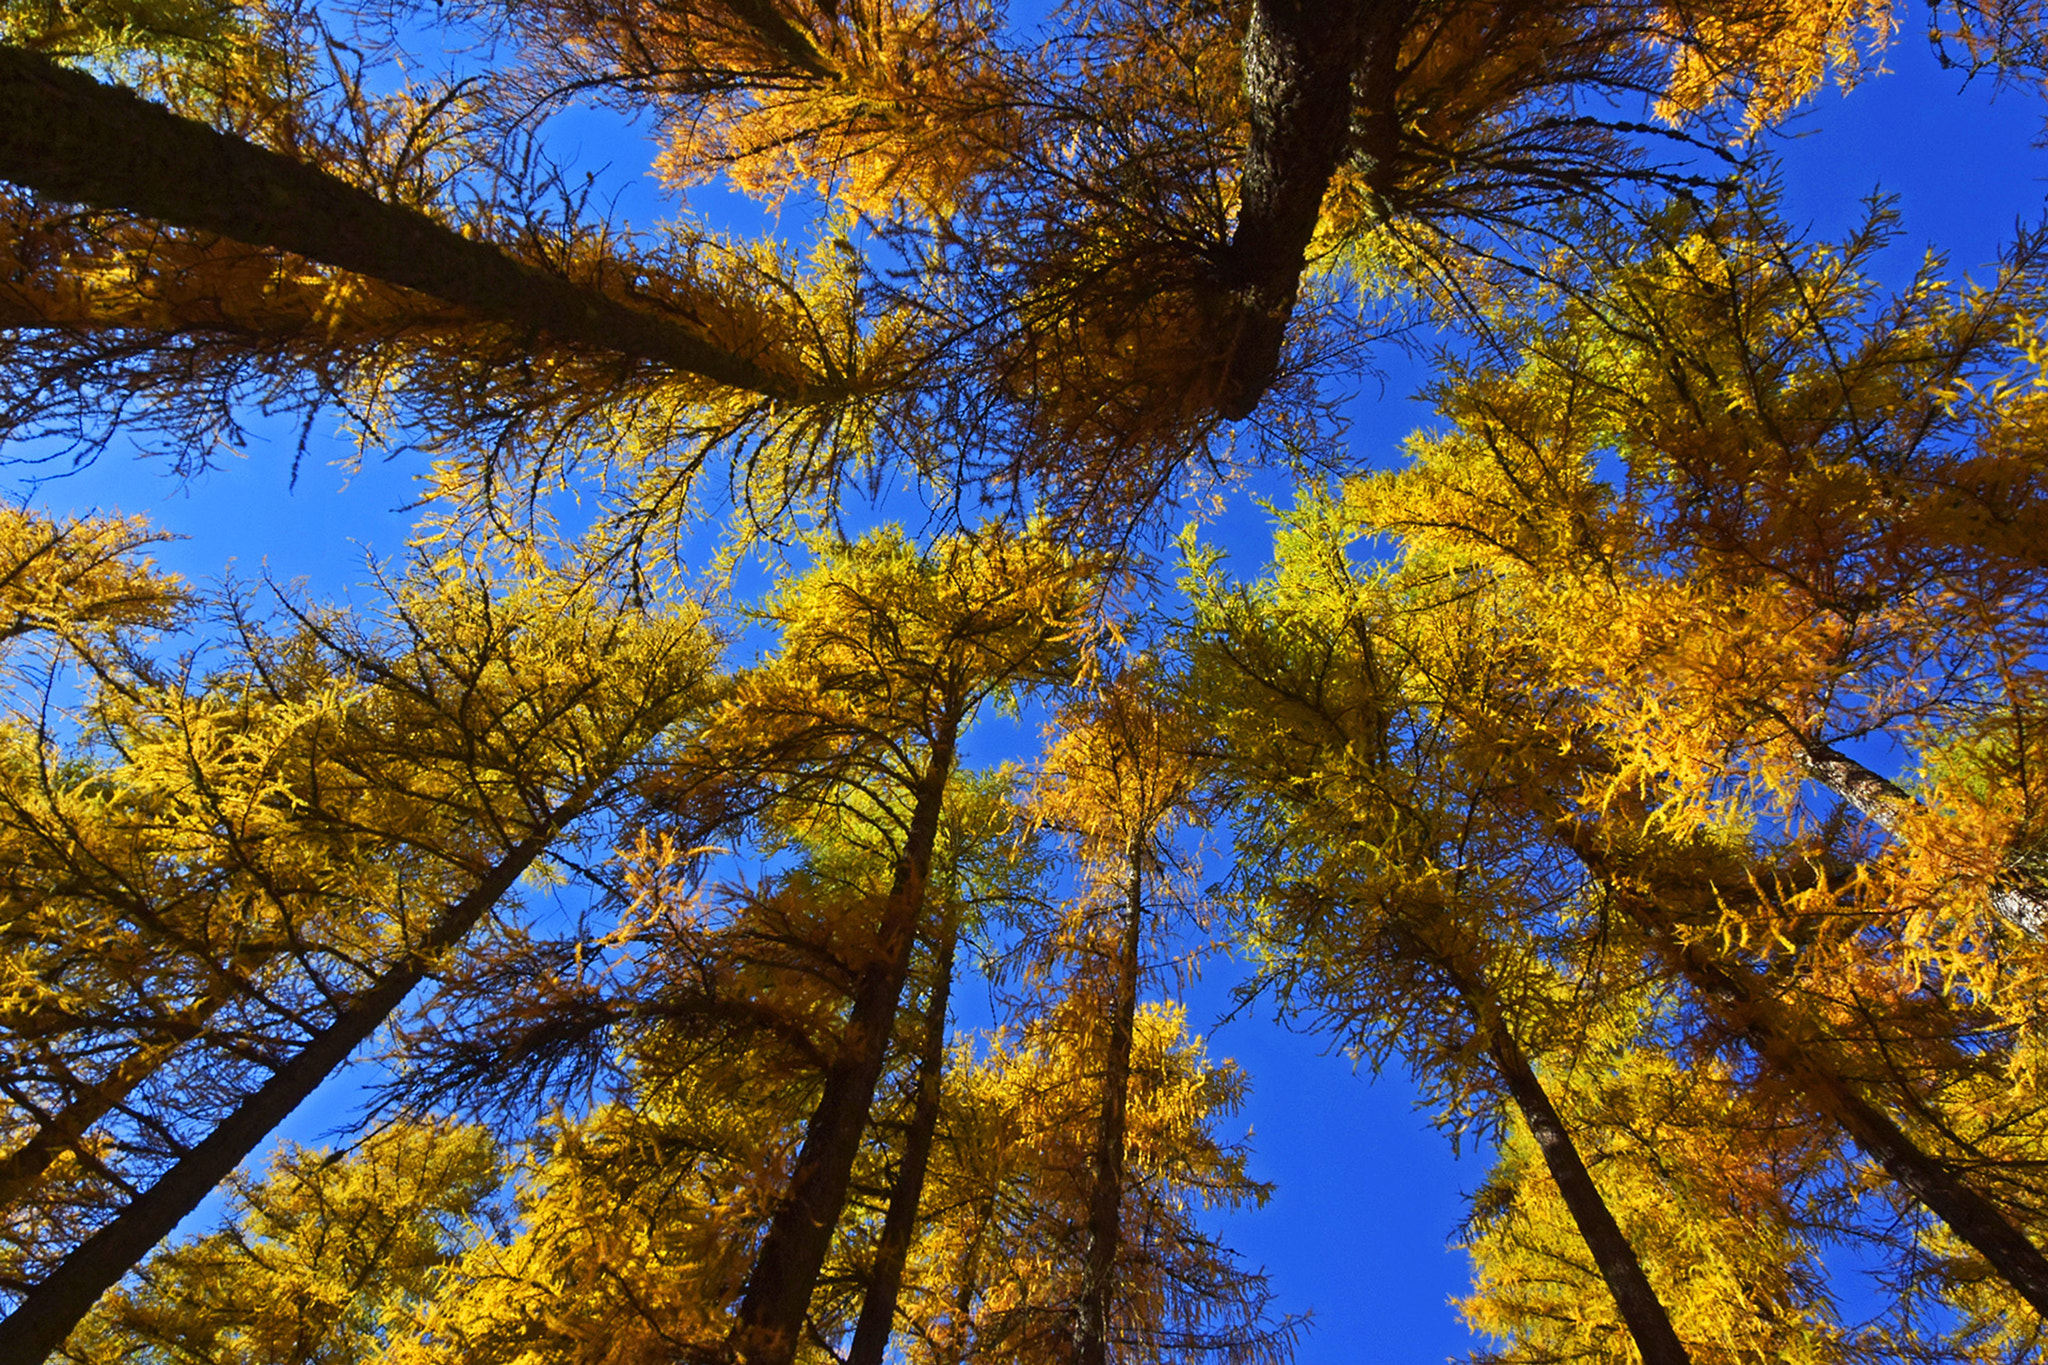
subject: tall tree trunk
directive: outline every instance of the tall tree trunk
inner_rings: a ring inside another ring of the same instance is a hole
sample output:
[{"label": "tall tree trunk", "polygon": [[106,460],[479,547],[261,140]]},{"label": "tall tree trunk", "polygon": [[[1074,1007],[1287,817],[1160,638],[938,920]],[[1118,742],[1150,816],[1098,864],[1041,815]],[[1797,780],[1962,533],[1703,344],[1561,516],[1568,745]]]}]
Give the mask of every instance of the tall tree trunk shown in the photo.
[{"label": "tall tree trunk", "polygon": [[2048,1320],[2048,1259],[1995,1205],[1961,1181],[1946,1163],[1925,1151],[1818,1047],[1804,1042],[1792,1012],[1768,992],[1747,967],[1676,940],[1667,926],[1635,907],[1630,912],[1693,988],[1698,999],[1720,1026],[1745,1039],[1759,1058],[1800,1093],[1815,1110],[1832,1121],[1869,1157],[1988,1262],[1993,1271]]},{"label": "tall tree trunk", "polygon": [[1083,1277],[1076,1326],[1076,1354],[1080,1365],[1103,1365],[1106,1360],[1110,1309],[1114,1286],[1114,1267],[1119,1248],[1129,1088],[1144,911],[1141,845],[1135,841],[1129,850],[1130,882],[1119,936],[1109,1041],[1105,1061],[1101,1107],[1092,1157]]},{"label": "tall tree trunk", "polygon": [[423,293],[470,310],[480,318],[538,330],[562,341],[652,362],[771,398],[801,399],[804,384],[712,344],[685,325],[528,266],[488,243],[467,237],[417,211],[385,201],[327,172],[186,118],[31,52],[0,45],[0,176],[56,200],[125,212],[258,246],[274,248]]},{"label": "tall tree trunk", "polygon": [[336,1018],[111,1221],[81,1244],[29,1292],[0,1326],[0,1360],[12,1365],[37,1365],[59,1346],[104,1293],[166,1236],[378,1027],[428,973],[438,957],[468,933],[554,840],[559,824],[551,821],[514,846],[467,895],[450,907],[407,957],[347,1001]]},{"label": "tall tree trunk", "polygon": [[957,720],[949,720],[934,744],[924,778],[916,790],[909,830],[877,928],[874,956],[856,978],[841,1047],[826,1073],[823,1092],[808,1122],[787,1195],[769,1223],[727,1342],[743,1365],[789,1365],[799,1343],[810,1297],[845,1205],[859,1146],[873,1103],[908,970],[916,926],[921,917],[943,803],[955,756]]},{"label": "tall tree trunk", "polygon": [[1249,123],[1236,226],[1217,279],[1224,304],[1219,348],[1227,358],[1216,402],[1219,413],[1233,420],[1248,416],[1274,379],[1323,199],[1345,149],[1352,113],[1352,78],[1360,57],[1363,0],[1254,0],[1243,44],[1243,71]]},{"label": "tall tree trunk", "polygon": [[1493,993],[1477,973],[1437,956],[1435,961],[1449,974],[1473,1018],[1487,1053],[1532,1134],[1576,1226],[1616,1304],[1645,1365],[1689,1365],[1689,1357],[1634,1250],[1596,1186],[1562,1118],[1502,1016]]},{"label": "tall tree trunk", "polygon": [[957,905],[949,907],[934,947],[934,981],[927,1010],[911,1117],[876,1252],[874,1264],[845,1365],[882,1365],[894,1320],[937,1127],[945,1062],[948,1010],[959,924]]}]

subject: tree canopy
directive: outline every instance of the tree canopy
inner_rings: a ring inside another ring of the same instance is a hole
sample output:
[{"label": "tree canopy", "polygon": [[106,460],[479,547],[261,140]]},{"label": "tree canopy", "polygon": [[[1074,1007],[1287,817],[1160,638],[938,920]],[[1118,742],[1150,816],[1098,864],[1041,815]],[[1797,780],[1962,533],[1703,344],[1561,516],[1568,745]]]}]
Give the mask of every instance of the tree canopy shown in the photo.
[{"label": "tree canopy", "polygon": [[[1237,974],[1237,1007],[1413,1078],[1426,1119],[1489,1163],[1453,1236],[1473,1271],[1457,1310],[1496,1362],[2000,1362],[2048,1358],[2048,995],[2048,225],[2020,225],[1991,276],[1884,278],[1888,207],[1836,242],[1787,222],[1768,139],[1824,87],[1879,79],[1905,18],[1881,0],[1104,0],[1027,15],[975,0],[87,0],[0,4],[0,440],[44,468],[155,452],[193,480],[260,439],[407,462],[419,479],[410,546],[348,587],[186,581],[152,562],[166,532],[135,516],[0,508],[0,1360],[85,1365],[965,1365],[1284,1365],[1313,1336],[1228,1234],[1268,1198],[1241,1113],[1256,1082],[1183,1000],[1203,965]],[[2042,81],[2047,20],[2020,0],[1965,0],[1928,11],[1943,60],[2019,90]],[[1396,350],[1420,358],[1437,418],[1394,459],[1349,444],[1339,395]],[[560,152],[562,128],[595,116],[641,152],[670,216],[636,219]],[[1272,562],[1247,576],[1213,544],[1217,507],[1278,490]],[[322,1086],[351,1114],[324,1149],[276,1141],[279,1126]],[[751,201],[720,223],[686,211],[699,186]],[[1325,1228],[1332,1258],[1371,1229]]]}]

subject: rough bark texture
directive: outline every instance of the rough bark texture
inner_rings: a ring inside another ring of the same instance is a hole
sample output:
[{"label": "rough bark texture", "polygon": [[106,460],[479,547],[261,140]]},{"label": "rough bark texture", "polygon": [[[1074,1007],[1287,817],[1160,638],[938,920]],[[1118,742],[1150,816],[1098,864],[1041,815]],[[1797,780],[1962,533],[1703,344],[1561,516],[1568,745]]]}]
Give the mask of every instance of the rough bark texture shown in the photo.
[{"label": "rough bark texture", "polygon": [[1644,1365],[1690,1365],[1690,1359],[1632,1246],[1604,1201],[1554,1104],[1484,986],[1476,977],[1447,966],[1479,1029],[1486,1051],[1530,1130],[1578,1230],[1614,1300]]},{"label": "rough bark texture", "polygon": [[[1816,781],[1829,789],[1890,835],[1899,836],[1906,823],[1906,816],[1918,807],[1917,799],[1889,779],[1826,744],[1794,734],[1804,753],[1806,771]],[[2034,873],[2008,862],[2000,882],[1991,889],[1993,909],[2028,932],[2038,934],[2048,931],[2048,886]]]},{"label": "rough bark texture", "polygon": [[1914,800],[1910,795],[1886,778],[1827,745],[1798,736],[1798,741],[1804,751],[1806,769],[1812,777],[1855,807],[1860,813],[1887,832],[1896,832],[1901,822],[1901,814],[1913,806]]},{"label": "rough bark texture", "polygon": [[172,225],[284,251],[433,296],[489,320],[533,329],[567,343],[635,357],[773,398],[800,398],[801,385],[708,342],[685,326],[525,265],[488,243],[470,239],[412,209],[389,203],[324,171],[169,112],[137,96],[18,48],[0,47],[0,176],[55,200],[140,215]]},{"label": "rough bark texture", "polygon": [[1361,48],[1361,0],[1254,0],[1242,51],[1249,114],[1248,142],[1240,185],[1238,220],[1217,281],[1225,299],[1220,344],[1228,358],[1216,401],[1219,412],[1232,420],[1247,417],[1274,379],[1323,199],[1345,149],[1352,111],[1352,79]]},{"label": "rough bark texture", "polygon": [[1130,849],[1131,879],[1119,941],[1109,1043],[1105,1059],[1102,1102],[1092,1160],[1083,1279],[1076,1326],[1076,1353],[1079,1365],[1106,1365],[1110,1308],[1114,1287],[1114,1267],[1120,1242],[1128,1099],[1144,909],[1140,847]]},{"label": "rough bark texture", "polygon": [[913,1109],[862,1306],[845,1365],[882,1365],[890,1338],[937,1127],[945,1062],[948,1009],[958,933],[957,910],[949,911],[934,950],[934,980],[920,1052]]},{"label": "rough bark texture", "polygon": [[0,1360],[13,1365],[37,1365],[57,1349],[103,1294],[189,1214],[378,1027],[425,976],[439,956],[466,935],[552,842],[556,831],[551,824],[512,848],[469,894],[448,908],[433,929],[408,956],[351,999],[338,1016],[114,1219],[78,1247],[32,1289],[0,1326]]},{"label": "rough bark texture", "polygon": [[840,1050],[826,1073],[823,1093],[811,1116],[790,1181],[788,1196],[772,1219],[759,1250],[727,1343],[743,1365],[789,1365],[799,1344],[810,1298],[846,1200],[854,1165],[880,1077],[909,965],[916,926],[921,916],[944,797],[954,758],[955,728],[949,725],[934,745],[924,778],[916,792],[909,831],[877,929],[875,957],[858,975]]}]

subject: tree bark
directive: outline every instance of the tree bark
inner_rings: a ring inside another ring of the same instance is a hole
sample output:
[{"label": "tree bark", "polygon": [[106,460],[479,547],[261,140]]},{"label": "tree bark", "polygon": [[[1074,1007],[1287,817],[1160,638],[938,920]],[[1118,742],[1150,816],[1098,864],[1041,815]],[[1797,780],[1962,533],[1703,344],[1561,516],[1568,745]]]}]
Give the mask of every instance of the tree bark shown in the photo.
[{"label": "tree bark", "polygon": [[35,1285],[0,1325],[0,1359],[12,1365],[37,1365],[58,1348],[104,1293],[161,1241],[374,1031],[430,971],[439,955],[461,940],[553,841],[559,825],[551,821],[513,847],[467,895],[450,907],[408,956],[350,999],[335,1019],[109,1223],[68,1254],[52,1273]]},{"label": "tree bark", "polygon": [[1248,139],[1240,185],[1238,219],[1217,280],[1224,302],[1222,347],[1227,358],[1215,406],[1231,420],[1247,417],[1274,380],[1324,196],[1345,151],[1352,110],[1352,76],[1360,58],[1363,0],[1254,0],[1243,46],[1244,83],[1249,112]]},{"label": "tree bark", "polygon": [[1946,1164],[1925,1151],[1815,1047],[1799,1042],[1801,1032],[1785,1007],[1770,996],[1748,968],[1677,941],[1664,926],[1636,910],[1631,915],[1652,936],[1722,1028],[1745,1039],[1756,1054],[1800,1093],[1816,1111],[1833,1122],[1867,1155],[1988,1262],[1994,1272],[2048,1320],[2048,1258],[1988,1200],[1962,1182]]},{"label": "tree bark", "polygon": [[770,1220],[727,1343],[743,1365],[790,1365],[799,1344],[810,1298],[845,1204],[861,1138],[873,1104],[908,969],[954,757],[958,721],[949,721],[933,746],[924,778],[916,790],[910,827],[876,931],[875,957],[857,975],[841,1048],[826,1073],[823,1092],[809,1120],[786,1198]]},{"label": "tree bark", "polygon": [[392,204],[317,168],[167,111],[126,89],[106,85],[34,53],[0,45],[0,177],[59,201],[124,212],[258,246],[278,249],[442,299],[487,320],[534,329],[564,342],[648,361],[778,400],[804,398],[804,383],[714,345],[684,325],[526,265],[486,242],[470,238],[412,209]]},{"label": "tree bark", "polygon": [[934,978],[919,1060],[913,1110],[869,1280],[845,1365],[881,1365],[892,1330],[937,1127],[945,1061],[948,1008],[958,934],[958,909],[949,907],[934,954]]},{"label": "tree bark", "polygon": [[1562,1118],[1499,1011],[1491,992],[1475,975],[1439,958],[1471,1013],[1488,1054],[1532,1134],[1576,1226],[1616,1304],[1644,1365],[1690,1365],[1690,1358],[1630,1243],[1596,1186]]},{"label": "tree bark", "polygon": [[[1874,770],[1824,743],[1813,740],[1787,727],[1802,751],[1806,770],[1815,781],[1828,788],[1888,834],[1899,838],[1908,816],[1920,806],[1917,798]],[[1994,909],[2024,930],[2038,934],[2048,929],[2048,889],[2038,876],[2007,862],[2003,884],[1991,887],[1990,897]]]},{"label": "tree bark", "polygon": [[1128,1100],[1144,910],[1141,864],[1142,850],[1135,842],[1129,851],[1131,879],[1119,938],[1109,1043],[1105,1060],[1102,1101],[1092,1159],[1083,1277],[1076,1327],[1076,1354],[1079,1365],[1105,1365],[1115,1265],[1120,1243]]}]

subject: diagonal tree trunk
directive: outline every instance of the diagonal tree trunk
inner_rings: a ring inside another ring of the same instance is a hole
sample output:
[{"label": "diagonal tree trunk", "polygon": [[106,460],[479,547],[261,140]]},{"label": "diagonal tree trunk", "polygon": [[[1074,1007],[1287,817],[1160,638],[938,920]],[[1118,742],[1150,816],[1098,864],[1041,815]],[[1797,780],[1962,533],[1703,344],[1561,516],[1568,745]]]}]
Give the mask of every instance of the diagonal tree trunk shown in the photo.
[{"label": "diagonal tree trunk", "polygon": [[[1829,745],[1790,730],[1803,755],[1806,772],[1887,833],[1897,838],[1906,824],[1906,816],[1918,808],[1919,800],[1890,780]],[[2020,927],[2036,934],[2048,929],[2048,889],[2038,876],[2007,863],[2002,884],[1994,885],[1990,895],[1995,910]]]},{"label": "diagonal tree trunk", "polygon": [[1561,1116],[1499,1010],[1498,1001],[1476,970],[1461,966],[1442,955],[1430,954],[1432,961],[1447,974],[1469,1010],[1488,1056],[1531,1132],[1577,1228],[1617,1306],[1644,1365],[1690,1365],[1690,1359],[1632,1246],[1600,1193]]},{"label": "diagonal tree trunk", "polygon": [[713,344],[679,323],[526,265],[489,243],[467,237],[412,209],[392,204],[317,168],[170,112],[136,95],[19,48],[0,46],[0,176],[56,200],[130,213],[257,246],[282,250],[455,303],[483,319],[534,329],[565,342],[652,362],[771,398],[801,399],[805,385]]},{"label": "diagonal tree trunk", "polygon": [[[1616,901],[1671,968],[1692,986],[1696,1000],[1719,1027],[1744,1040],[1759,1059],[1792,1086],[1819,1115],[1833,1123],[1907,1191],[1940,1219],[2038,1312],[2048,1319],[2048,1259],[1993,1203],[1963,1182],[1947,1163],[1923,1149],[1847,1075],[1839,1060],[1815,1042],[1795,1010],[1776,998],[1750,968],[1698,944],[1681,940],[1666,917],[1653,912],[1637,895],[1621,895]],[[1615,877],[1618,866],[1590,829],[1561,812],[1553,828],[1595,876]],[[1723,888],[1709,885],[1662,885],[1657,889],[1665,896],[1706,899],[1718,907],[1725,898]],[[1871,773],[1866,796],[1887,799],[1885,780]],[[1830,750],[1823,750],[1816,762],[1853,763]]]},{"label": "diagonal tree trunk", "polygon": [[1719,1025],[1743,1039],[1766,1065],[1791,1084],[1819,1114],[1835,1123],[1864,1153],[1879,1163],[1892,1178],[1983,1257],[1997,1274],[2048,1320],[2048,1259],[1992,1202],[1969,1187],[1943,1161],[1922,1149],[1882,1107],[1868,1099],[1822,1049],[1804,1041],[1791,1010],[1771,996],[1748,968],[1712,954],[1700,946],[1679,943],[1663,925],[1637,910],[1631,915],[1647,931]]},{"label": "diagonal tree trunk", "polygon": [[348,1000],[334,1020],[274,1072],[271,1077],[112,1220],[73,1251],[0,1322],[0,1359],[11,1365],[39,1365],[90,1312],[97,1300],[166,1236],[385,1021],[443,954],[470,931],[555,839],[560,819],[544,825],[508,851],[466,896],[447,908],[433,928],[406,957]]},{"label": "diagonal tree trunk", "polygon": [[785,1200],[774,1215],[757,1255],[727,1344],[743,1365],[790,1365],[799,1344],[810,1297],[847,1200],[852,1172],[880,1078],[909,966],[916,926],[921,917],[944,800],[955,757],[958,718],[947,721],[933,746],[924,776],[916,790],[908,835],[877,925],[874,959],[857,975],[841,1047],[826,1073],[823,1092],[809,1120]]},{"label": "diagonal tree trunk", "polygon": [[875,1261],[845,1365],[881,1365],[892,1330],[936,1132],[944,1074],[949,999],[959,928],[958,907],[949,907],[934,950],[934,982],[927,1008],[912,1114],[875,1255]]},{"label": "diagonal tree trunk", "polygon": [[1217,398],[1218,412],[1233,420],[1248,416],[1274,379],[1324,196],[1344,152],[1352,114],[1352,82],[1362,46],[1364,0],[1254,0],[1243,46],[1244,85],[1249,112],[1248,141],[1239,189],[1238,220],[1216,281],[1224,305],[1219,342],[1228,357]]}]

